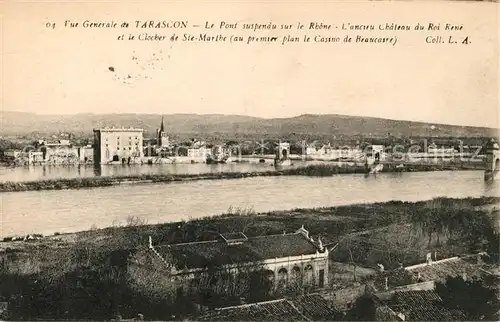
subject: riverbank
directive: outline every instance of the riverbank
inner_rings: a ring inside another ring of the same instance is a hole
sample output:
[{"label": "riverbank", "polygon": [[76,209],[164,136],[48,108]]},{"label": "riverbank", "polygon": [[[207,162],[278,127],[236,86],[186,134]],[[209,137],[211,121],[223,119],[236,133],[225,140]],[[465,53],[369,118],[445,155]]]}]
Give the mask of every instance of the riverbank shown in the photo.
[{"label": "riverbank", "polygon": [[[293,168],[278,168],[270,171],[252,172],[227,172],[195,174],[149,174],[122,176],[93,177],[81,178],[41,180],[21,182],[0,182],[0,192],[10,192],[71,189],[81,189],[101,187],[106,187],[125,184],[164,183],[197,181],[200,180],[216,180],[239,179],[253,177],[286,176],[314,176],[323,177],[341,174],[367,174],[366,166],[355,165],[312,164],[310,165]],[[400,166],[394,165],[385,165],[380,172],[385,173],[398,172],[441,171],[476,170],[481,168],[481,165],[470,163],[462,163],[460,164],[417,164]]]},{"label": "riverbank", "polygon": [[[108,320],[118,312],[124,316],[135,316],[141,312],[147,319],[172,320],[171,315],[182,317],[182,303],[172,302],[168,287],[158,281],[147,264],[138,274],[134,263],[147,247],[149,235],[156,245],[196,241],[213,239],[218,233],[243,232],[249,237],[295,231],[303,225],[317,241],[318,235],[330,252],[331,259],[337,262],[373,268],[380,262],[388,269],[398,266],[400,262],[406,266],[422,262],[429,251],[437,251],[442,258],[484,250],[493,255],[494,251],[498,252],[498,234],[493,233],[492,221],[499,215],[487,209],[492,205],[498,205],[500,198],[484,197],[460,199],[442,198],[414,203],[397,201],[336,207],[255,213],[250,209],[230,209],[223,215],[195,220],[155,225],[144,225],[144,221],[136,217],[131,217],[121,226],[46,237],[38,240],[0,242],[0,301],[8,302],[10,317],[15,320],[54,319],[64,320],[75,319]],[[333,278],[332,283],[341,283]]]}]

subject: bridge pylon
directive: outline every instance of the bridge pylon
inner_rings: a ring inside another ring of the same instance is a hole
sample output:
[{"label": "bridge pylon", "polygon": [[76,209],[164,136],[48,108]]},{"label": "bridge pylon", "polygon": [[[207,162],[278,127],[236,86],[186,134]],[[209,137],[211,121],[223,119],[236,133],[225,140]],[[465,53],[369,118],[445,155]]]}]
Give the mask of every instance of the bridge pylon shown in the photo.
[{"label": "bridge pylon", "polygon": [[495,179],[495,177],[500,170],[500,147],[498,143],[493,139],[492,139],[485,145],[486,151],[485,169],[484,176],[484,181],[491,181]]}]

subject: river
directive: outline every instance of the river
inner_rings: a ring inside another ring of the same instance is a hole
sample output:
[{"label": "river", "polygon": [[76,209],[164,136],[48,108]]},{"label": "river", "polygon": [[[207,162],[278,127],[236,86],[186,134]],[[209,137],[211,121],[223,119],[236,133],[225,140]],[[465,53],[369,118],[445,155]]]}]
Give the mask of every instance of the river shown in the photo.
[{"label": "river", "polygon": [[[214,164],[205,164],[201,163],[189,164],[167,164],[145,165],[104,165],[95,167],[91,165],[71,166],[41,166],[19,167],[0,167],[0,182],[4,182],[8,181],[15,182],[19,182],[65,178],[89,177],[102,176],[123,176],[149,174],[195,174],[225,172],[249,172],[274,170],[272,164],[272,160],[267,160],[268,163],[260,164],[258,159],[248,159],[246,163]],[[298,161],[294,161],[295,166],[305,165],[305,162]]]},{"label": "river", "polygon": [[219,214],[227,211],[229,207],[252,208],[256,211],[286,210],[296,208],[305,208],[398,200],[411,201],[425,200],[441,196],[461,198],[465,197],[498,196],[500,191],[498,182],[484,183],[482,171],[439,171],[441,172],[382,173],[369,177],[351,174],[317,178],[300,176],[262,177],[228,180],[215,180],[161,184],[140,184],[76,190],[15,192],[1,194],[2,217],[0,231],[1,237],[31,233],[50,234],[86,230],[94,226],[101,228],[124,223],[130,215],[141,217],[150,224],[183,220]]}]

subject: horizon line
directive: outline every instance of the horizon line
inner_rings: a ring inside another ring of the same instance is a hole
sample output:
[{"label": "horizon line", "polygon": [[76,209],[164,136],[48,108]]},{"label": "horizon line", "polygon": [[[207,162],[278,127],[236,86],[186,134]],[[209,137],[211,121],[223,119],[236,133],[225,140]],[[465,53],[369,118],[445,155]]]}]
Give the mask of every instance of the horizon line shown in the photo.
[{"label": "horizon line", "polygon": [[376,116],[371,116],[355,115],[332,113],[303,113],[292,116],[280,117],[268,117],[238,114],[210,113],[167,113],[129,112],[103,113],[88,112],[66,113],[60,113],[56,114],[29,112],[5,110],[0,110],[0,114],[5,113],[3,112],[12,113],[27,114],[43,116],[67,116],[90,115],[102,116],[107,115],[156,115],[160,116],[177,115],[186,115],[209,116],[228,116],[245,117],[264,120],[283,119],[287,119],[308,116],[334,116],[349,117],[366,118],[386,120],[429,124],[432,125],[455,126],[460,127],[473,127],[478,128],[491,129],[500,131],[500,127],[492,127],[484,125],[468,125],[462,124],[444,123],[425,120],[398,119]]}]

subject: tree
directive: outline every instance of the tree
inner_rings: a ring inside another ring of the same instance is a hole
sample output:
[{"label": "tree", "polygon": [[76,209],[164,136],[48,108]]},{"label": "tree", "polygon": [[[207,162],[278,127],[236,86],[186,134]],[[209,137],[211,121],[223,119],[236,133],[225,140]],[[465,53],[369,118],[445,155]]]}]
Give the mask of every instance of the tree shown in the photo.
[{"label": "tree", "polygon": [[375,321],[376,307],[373,299],[368,295],[363,295],[356,300],[353,306],[347,313],[344,318],[345,321]]},{"label": "tree", "polygon": [[358,240],[355,240],[356,236],[348,236],[348,237],[344,239],[345,245],[348,251],[349,257],[349,263],[352,265],[353,269],[353,278],[355,283],[357,280],[356,270],[358,265],[357,262],[365,258],[367,253],[365,248],[363,246],[362,241]]},{"label": "tree", "polygon": [[467,320],[495,320],[495,315],[500,309],[500,301],[497,296],[498,288],[498,278],[496,281],[497,287],[490,288],[485,286],[481,280],[466,281],[461,277],[450,277],[443,283],[436,283],[436,291],[443,300],[444,306],[450,309],[457,309],[465,312]]}]

